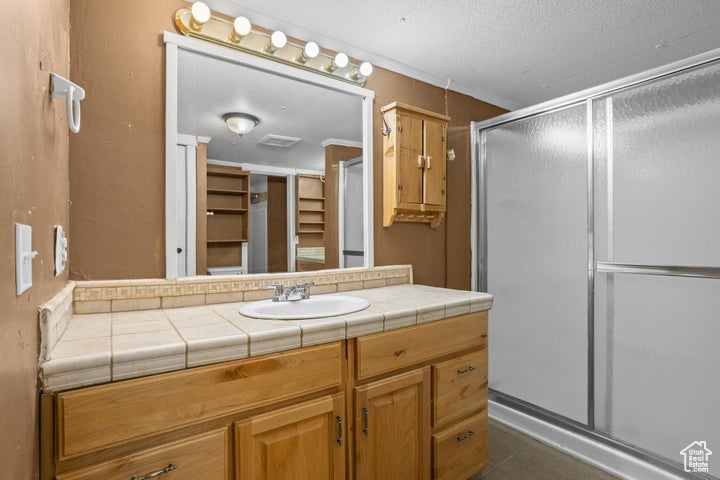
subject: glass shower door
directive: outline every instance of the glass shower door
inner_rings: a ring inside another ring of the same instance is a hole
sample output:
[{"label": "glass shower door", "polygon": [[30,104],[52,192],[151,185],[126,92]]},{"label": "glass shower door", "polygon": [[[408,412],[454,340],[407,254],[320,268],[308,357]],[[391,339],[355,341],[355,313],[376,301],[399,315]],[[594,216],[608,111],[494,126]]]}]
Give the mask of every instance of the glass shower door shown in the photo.
[{"label": "glass shower door", "polygon": [[583,423],[587,420],[587,196],[586,106],[583,104],[499,126],[485,132],[487,231],[487,290],[495,296],[489,332],[492,343],[490,350],[490,388]]},{"label": "glass shower door", "polygon": [[[716,411],[720,396],[720,353],[720,196],[720,69],[717,65],[690,70],[593,100],[595,184],[595,238],[597,269],[595,280],[596,384],[596,428],[611,436],[677,462],[682,461],[681,450],[696,441],[705,441],[710,450],[720,447],[720,416]],[[720,476],[720,462],[710,461],[710,474]]]}]

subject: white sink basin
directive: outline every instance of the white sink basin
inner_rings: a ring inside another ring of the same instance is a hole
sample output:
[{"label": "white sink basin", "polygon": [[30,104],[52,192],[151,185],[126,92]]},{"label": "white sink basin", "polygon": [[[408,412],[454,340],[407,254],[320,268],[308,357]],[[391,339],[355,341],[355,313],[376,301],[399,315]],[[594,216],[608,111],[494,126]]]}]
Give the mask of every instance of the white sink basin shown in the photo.
[{"label": "white sink basin", "polygon": [[277,319],[282,320],[315,318],[341,315],[356,312],[366,308],[371,304],[367,300],[355,297],[339,295],[322,295],[303,300],[278,302],[267,300],[250,303],[240,308],[240,314],[249,317],[263,319]]}]

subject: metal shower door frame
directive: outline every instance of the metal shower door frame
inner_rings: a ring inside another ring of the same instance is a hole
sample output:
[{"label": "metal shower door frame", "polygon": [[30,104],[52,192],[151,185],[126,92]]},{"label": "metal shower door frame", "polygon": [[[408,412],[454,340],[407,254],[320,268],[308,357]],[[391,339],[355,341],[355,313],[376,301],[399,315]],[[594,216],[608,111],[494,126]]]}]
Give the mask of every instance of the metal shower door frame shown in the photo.
[{"label": "metal shower door frame", "polygon": [[[490,397],[498,403],[527,414],[604,444],[671,472],[693,479],[716,479],[711,475],[687,473],[680,464],[595,429],[595,314],[594,310],[595,272],[616,273],[720,279],[720,268],[676,265],[647,265],[610,262],[597,262],[595,258],[594,191],[594,174],[593,101],[631,88],[638,85],[675,75],[720,61],[720,48],[690,58],[549,101],[502,115],[485,121],[471,123],[471,257],[472,263],[471,288],[476,291],[487,291],[487,184],[486,131],[513,122],[585,104],[586,114],[587,168],[587,340],[587,422],[584,424],[493,389],[489,389]],[[609,204],[611,218],[614,206]]]}]

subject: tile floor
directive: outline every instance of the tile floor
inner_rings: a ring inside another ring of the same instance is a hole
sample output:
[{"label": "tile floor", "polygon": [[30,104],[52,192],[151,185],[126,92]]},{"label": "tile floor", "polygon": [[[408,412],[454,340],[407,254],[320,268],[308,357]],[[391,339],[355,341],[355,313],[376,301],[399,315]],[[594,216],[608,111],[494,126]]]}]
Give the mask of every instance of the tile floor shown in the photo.
[{"label": "tile floor", "polygon": [[595,467],[563,453],[519,432],[511,429],[498,422],[490,420],[488,433],[489,439],[489,466],[482,472],[474,476],[469,480],[619,480],[618,478]]}]

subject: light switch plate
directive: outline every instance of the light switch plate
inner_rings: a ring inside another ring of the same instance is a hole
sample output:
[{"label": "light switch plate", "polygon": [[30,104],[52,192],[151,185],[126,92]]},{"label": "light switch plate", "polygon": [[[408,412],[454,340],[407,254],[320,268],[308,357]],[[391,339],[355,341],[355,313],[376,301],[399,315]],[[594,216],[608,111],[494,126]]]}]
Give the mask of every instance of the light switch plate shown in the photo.
[{"label": "light switch plate", "polygon": [[55,276],[59,276],[64,270],[67,259],[67,239],[63,227],[59,225],[55,225]]},{"label": "light switch plate", "polygon": [[20,295],[32,286],[32,260],[36,257],[38,253],[32,250],[32,230],[31,226],[22,224],[15,224],[16,282],[16,294]]}]

